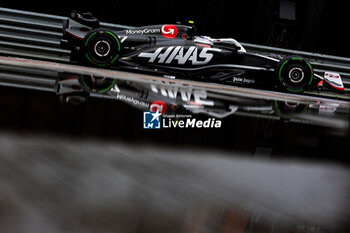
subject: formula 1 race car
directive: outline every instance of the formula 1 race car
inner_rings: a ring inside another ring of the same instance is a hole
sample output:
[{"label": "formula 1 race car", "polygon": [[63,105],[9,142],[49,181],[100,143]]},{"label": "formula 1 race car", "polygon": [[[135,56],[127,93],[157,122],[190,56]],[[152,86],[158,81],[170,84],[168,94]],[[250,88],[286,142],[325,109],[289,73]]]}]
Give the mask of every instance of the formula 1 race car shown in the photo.
[{"label": "formula 1 race car", "polygon": [[[323,75],[316,74],[308,61],[298,56],[289,56],[282,59],[247,52],[241,44],[233,39],[215,39],[204,36],[196,36],[196,31],[193,24],[171,24],[147,26],[122,30],[114,30],[100,27],[100,22],[89,13],[80,14],[74,11],[68,19],[64,21],[64,31],[60,46],[71,50],[71,60],[82,64],[100,67],[114,67],[120,70],[149,74],[166,77],[170,79],[188,79],[198,81],[205,81],[251,87],[276,88],[283,91],[292,92],[302,92],[313,88],[323,88],[333,90],[345,90],[339,74],[327,72]],[[80,84],[86,91],[104,93],[109,91],[116,83],[116,79],[108,79],[85,76],[80,76]]]}]

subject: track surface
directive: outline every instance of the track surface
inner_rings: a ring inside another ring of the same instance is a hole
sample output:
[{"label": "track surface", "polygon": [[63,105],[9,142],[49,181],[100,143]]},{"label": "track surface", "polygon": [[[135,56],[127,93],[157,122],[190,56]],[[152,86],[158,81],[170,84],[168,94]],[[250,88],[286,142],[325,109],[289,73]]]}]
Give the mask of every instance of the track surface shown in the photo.
[{"label": "track surface", "polygon": [[335,164],[289,161],[274,161],[255,158],[240,157],[236,154],[202,150],[127,144],[115,142],[78,141],[56,138],[11,135],[2,133],[0,137],[0,207],[0,231],[8,233],[17,232],[35,233],[60,232],[192,232],[194,227],[213,232],[223,227],[227,212],[238,214],[246,223],[246,232],[282,232],[304,226],[317,226],[324,232],[345,232],[349,217],[350,181],[350,169]]},{"label": "track surface", "polygon": [[3,65],[13,66],[25,68],[40,69],[48,71],[54,71],[78,74],[99,76],[100,77],[105,77],[123,80],[147,83],[152,83],[156,82],[161,83],[167,82],[174,86],[180,86],[200,88],[212,92],[243,97],[260,98],[269,100],[292,101],[303,103],[317,103],[322,102],[339,104],[343,107],[350,108],[350,103],[347,101],[337,100],[333,99],[318,97],[303,95],[298,95],[285,93],[244,88],[210,83],[206,83],[184,80],[175,80],[154,76],[139,74],[125,72],[113,70],[100,69],[87,67],[49,62],[19,58],[7,57],[0,57],[0,64]]}]

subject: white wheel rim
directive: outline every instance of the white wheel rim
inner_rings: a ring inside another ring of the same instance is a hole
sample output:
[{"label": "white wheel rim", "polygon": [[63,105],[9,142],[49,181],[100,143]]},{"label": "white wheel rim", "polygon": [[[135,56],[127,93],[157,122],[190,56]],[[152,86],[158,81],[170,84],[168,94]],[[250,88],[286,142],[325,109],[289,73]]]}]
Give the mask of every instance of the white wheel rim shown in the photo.
[{"label": "white wheel rim", "polygon": [[[99,41],[95,44],[94,49],[96,55],[100,57],[104,57],[108,55],[110,51],[110,47],[109,43],[104,40],[100,41]],[[98,47],[101,43],[105,43],[103,44],[107,45],[107,52],[103,54],[99,52],[97,48],[98,48]]]},{"label": "white wheel rim", "polygon": [[[291,82],[292,81],[294,83],[300,83],[304,78],[304,72],[301,68],[297,67],[294,68],[289,71],[289,75],[288,76]],[[298,76],[298,74],[301,74],[301,77]]]}]

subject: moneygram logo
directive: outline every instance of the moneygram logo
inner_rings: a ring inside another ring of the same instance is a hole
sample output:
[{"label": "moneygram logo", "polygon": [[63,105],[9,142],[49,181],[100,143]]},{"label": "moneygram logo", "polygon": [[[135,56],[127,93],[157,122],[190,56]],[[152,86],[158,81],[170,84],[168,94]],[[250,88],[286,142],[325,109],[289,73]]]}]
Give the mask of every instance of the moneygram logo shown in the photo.
[{"label": "moneygram logo", "polygon": [[144,29],[128,30],[126,30],[126,34],[132,34],[130,35],[137,34],[141,35],[146,34],[152,34],[159,33],[160,31],[160,29],[150,29],[146,28]]},{"label": "moneygram logo", "polygon": [[146,129],[161,129],[161,114],[158,110],[157,112],[144,112],[143,117],[143,128]]},{"label": "moneygram logo", "polygon": [[176,26],[174,25],[164,25],[161,30],[163,36],[166,38],[172,39],[176,37],[178,33],[178,30]]}]

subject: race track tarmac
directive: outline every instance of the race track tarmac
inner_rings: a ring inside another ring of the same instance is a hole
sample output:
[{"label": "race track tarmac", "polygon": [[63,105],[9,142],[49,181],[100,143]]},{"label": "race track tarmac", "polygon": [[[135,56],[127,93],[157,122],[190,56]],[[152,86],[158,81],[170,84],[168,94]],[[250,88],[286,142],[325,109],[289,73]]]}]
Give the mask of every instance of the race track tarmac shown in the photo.
[{"label": "race track tarmac", "polygon": [[19,232],[33,233],[100,232],[157,232],[161,233],[176,232],[345,232],[349,229],[350,171],[348,167],[337,164],[286,160],[272,160],[237,154],[197,148],[175,148],[153,145],[124,144],[119,142],[106,142],[90,140],[70,140],[66,138],[11,134],[2,132],[0,138],[0,232],[12,233]]}]

